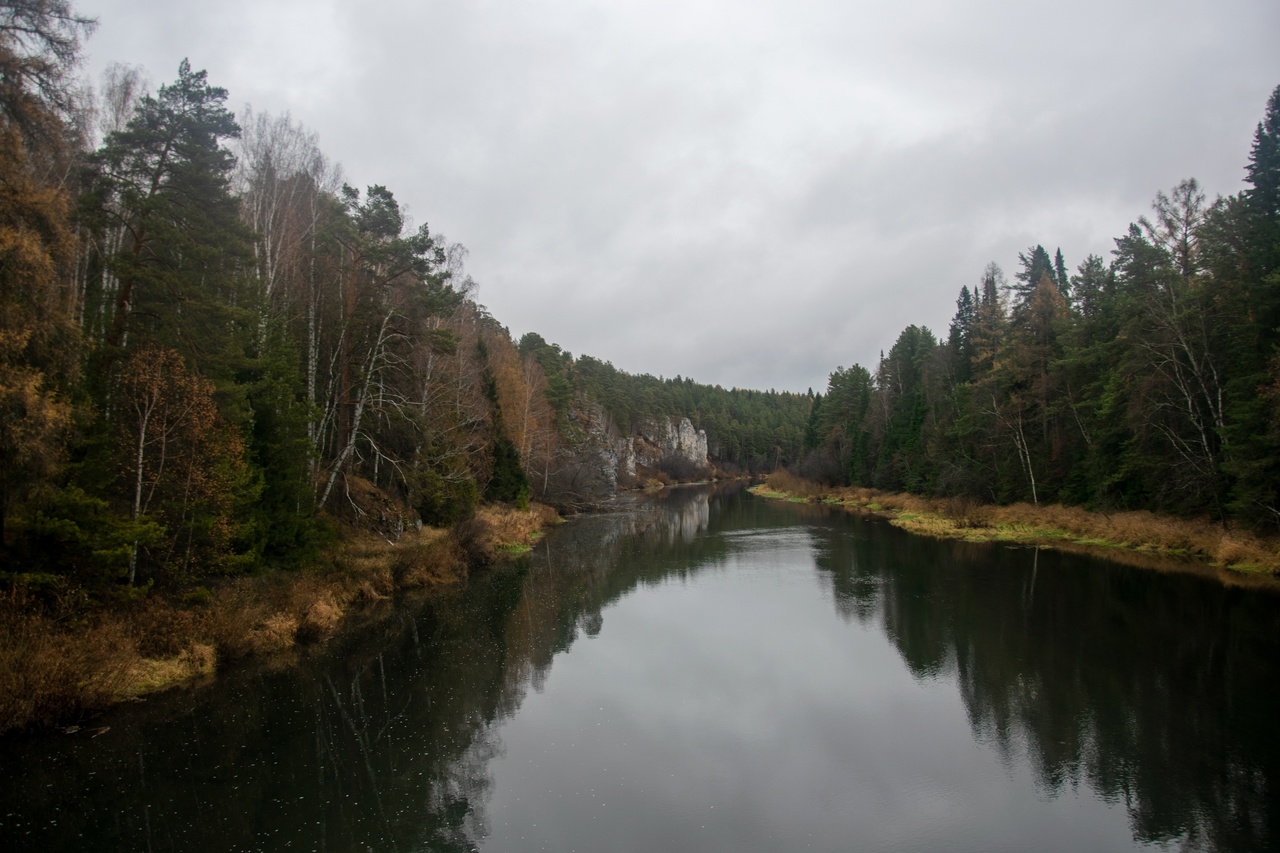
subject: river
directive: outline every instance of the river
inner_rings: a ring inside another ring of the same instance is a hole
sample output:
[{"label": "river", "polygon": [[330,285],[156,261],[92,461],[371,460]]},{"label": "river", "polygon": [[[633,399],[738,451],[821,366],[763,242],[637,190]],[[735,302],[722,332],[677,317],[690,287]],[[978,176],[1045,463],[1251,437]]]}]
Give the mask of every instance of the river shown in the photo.
[{"label": "river", "polygon": [[735,487],[677,489],[609,513],[579,517],[552,532],[530,556],[447,591],[400,602],[375,623],[294,660],[232,670],[212,684],[115,711],[76,732],[0,740],[0,836],[7,850],[709,851],[1280,850],[1280,597],[1186,573],[1141,570],[1056,552],[924,539],[836,509],[761,500]]}]

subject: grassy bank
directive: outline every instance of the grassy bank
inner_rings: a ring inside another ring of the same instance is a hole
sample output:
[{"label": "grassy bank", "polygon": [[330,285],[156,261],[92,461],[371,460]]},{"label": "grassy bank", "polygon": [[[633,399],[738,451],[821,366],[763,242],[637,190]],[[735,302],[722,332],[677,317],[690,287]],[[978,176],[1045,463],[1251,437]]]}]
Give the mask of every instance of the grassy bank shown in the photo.
[{"label": "grassy bank", "polygon": [[1131,553],[1193,559],[1207,565],[1243,574],[1271,576],[1280,575],[1280,539],[1266,539],[1204,520],[1176,518],[1143,511],[1102,513],[1058,505],[1035,506],[1023,503],[1001,506],[982,504],[967,498],[934,499],[905,494],[891,494],[863,488],[826,488],[781,471],[751,490],[760,496],[803,502],[821,502],[883,516],[896,526],[922,535],[971,541],[995,541],[1064,548],[1104,550],[1112,554]]},{"label": "grassy bank", "polygon": [[69,596],[59,604],[39,604],[16,588],[0,603],[0,733],[19,728],[83,723],[94,712],[159,691],[214,677],[219,668],[237,660],[278,654],[324,642],[357,616],[370,613],[406,590],[451,584],[466,578],[471,568],[527,552],[557,516],[549,507],[535,506],[526,512],[502,506],[484,507],[472,519],[449,530],[425,528],[395,542],[353,530],[317,564],[301,571],[268,573],[230,580],[178,594],[153,595],[116,607],[88,607]]}]

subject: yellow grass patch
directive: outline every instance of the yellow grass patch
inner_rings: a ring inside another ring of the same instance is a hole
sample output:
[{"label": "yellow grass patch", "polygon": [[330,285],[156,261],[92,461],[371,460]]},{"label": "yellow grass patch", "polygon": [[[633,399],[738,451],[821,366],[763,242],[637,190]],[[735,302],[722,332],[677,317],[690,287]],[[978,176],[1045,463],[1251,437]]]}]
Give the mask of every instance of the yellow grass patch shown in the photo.
[{"label": "yellow grass patch", "polygon": [[825,489],[784,472],[769,476],[768,485],[750,490],[763,497],[820,501],[886,516],[894,525],[921,535],[976,541],[1002,541],[1058,547],[1065,544],[1144,552],[1175,557],[1190,556],[1212,566],[1250,573],[1280,574],[1280,539],[1264,540],[1245,531],[1230,529],[1204,519],[1183,519],[1144,511],[1103,513],[1059,505],[1035,506],[1023,503],[1001,506],[980,504],[968,498],[931,499],[913,495],[883,493],[864,488]]},{"label": "yellow grass patch", "polygon": [[553,508],[534,503],[526,511],[503,505],[487,505],[478,510],[474,518],[455,527],[452,537],[470,558],[470,562],[478,564],[491,564],[502,558],[514,557],[528,552],[541,537],[543,528],[560,520]]},{"label": "yellow grass patch", "polygon": [[216,670],[217,662],[216,650],[211,645],[196,643],[176,657],[161,659],[138,658],[129,669],[127,681],[122,687],[121,694],[126,697],[136,697],[169,689],[202,677],[212,676]]},{"label": "yellow grass patch", "polygon": [[343,610],[330,599],[326,598],[314,602],[305,611],[298,623],[295,636],[300,642],[312,642],[324,639],[335,633],[343,615]]}]

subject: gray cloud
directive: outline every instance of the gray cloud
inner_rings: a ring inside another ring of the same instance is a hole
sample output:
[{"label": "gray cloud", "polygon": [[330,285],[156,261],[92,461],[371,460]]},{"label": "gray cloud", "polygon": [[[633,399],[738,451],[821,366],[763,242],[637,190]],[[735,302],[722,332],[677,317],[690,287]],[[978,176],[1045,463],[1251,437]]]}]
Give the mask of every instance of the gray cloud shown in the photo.
[{"label": "gray cloud", "polygon": [[91,72],[112,60],[143,64],[157,82],[171,79],[183,55],[231,91],[231,103],[292,115],[319,134],[322,146],[356,184],[385,183],[418,219],[468,246],[481,301],[517,335],[529,330],[625,369],[746,387],[821,388],[834,366],[873,362],[909,322],[944,333],[960,286],[974,283],[990,259],[1010,269],[1028,244],[1060,247],[1073,268],[1090,252],[1104,254],[1159,190],[1194,175],[1213,193],[1238,192],[1255,123],[1280,75],[1280,10],[1270,0],[1085,2],[1052,6],[1016,2],[797,3],[700,0],[629,2],[385,2],[360,5],[279,0],[208,4],[100,0],[80,4],[102,24],[89,46]]}]

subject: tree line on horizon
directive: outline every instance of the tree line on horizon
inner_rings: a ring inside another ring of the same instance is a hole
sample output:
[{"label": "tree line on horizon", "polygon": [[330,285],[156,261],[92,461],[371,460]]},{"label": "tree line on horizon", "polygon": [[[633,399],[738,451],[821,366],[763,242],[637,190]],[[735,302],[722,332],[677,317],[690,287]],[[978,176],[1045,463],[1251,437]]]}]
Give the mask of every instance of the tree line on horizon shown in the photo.
[{"label": "tree line on horizon", "polygon": [[1245,191],[1210,202],[1194,178],[1156,195],[1151,214],[1130,225],[1107,259],[1091,254],[1070,274],[1060,249],[1052,256],[1039,244],[1020,254],[1012,281],[992,262],[973,288],[963,287],[945,340],[915,324],[904,330],[873,370],[857,365],[832,371],[825,394],[815,397],[805,431],[805,455],[795,472],[817,482],[996,502],[1057,502],[1100,509],[1144,509],[1233,520],[1264,530],[1280,524],[1280,92],[1271,94],[1248,156]]},{"label": "tree line on horizon", "polygon": [[708,434],[708,456],[721,472],[733,475],[766,473],[799,462],[804,452],[804,433],[813,395],[775,390],[762,391],[702,384],[686,377],[663,378],[647,374],[629,374],[604,361],[585,355],[575,358],[535,333],[527,333],[518,344],[522,353],[534,355],[548,381],[548,397],[558,406],[571,399],[573,389],[600,405],[619,434],[627,437],[643,430],[649,421],[685,417]]}]

